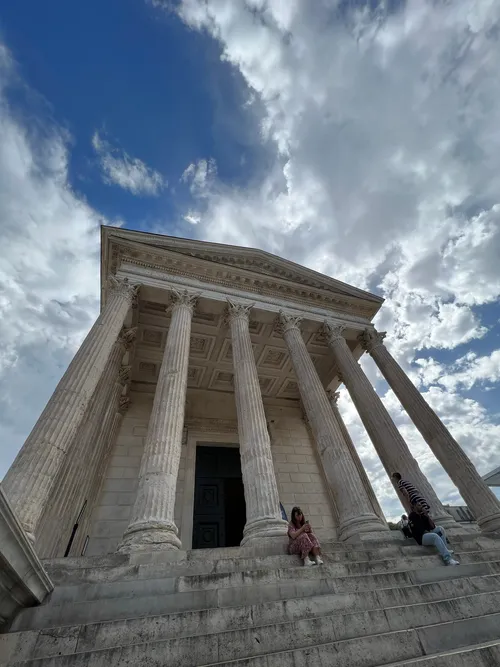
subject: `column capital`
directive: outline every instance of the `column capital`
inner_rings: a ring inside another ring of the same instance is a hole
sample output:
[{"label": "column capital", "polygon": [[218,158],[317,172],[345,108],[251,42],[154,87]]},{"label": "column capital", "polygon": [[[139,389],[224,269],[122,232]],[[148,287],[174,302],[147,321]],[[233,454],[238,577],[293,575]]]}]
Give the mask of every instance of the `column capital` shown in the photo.
[{"label": "column capital", "polygon": [[117,341],[121,345],[125,348],[126,351],[130,350],[130,349],[135,341],[137,334],[137,326],[132,328],[123,328]]},{"label": "column capital", "polygon": [[139,291],[140,285],[130,283],[128,278],[119,278],[111,274],[108,278],[108,294],[113,295],[122,296],[128,299],[131,305],[137,297]]},{"label": "column capital", "polygon": [[171,289],[170,294],[170,302],[166,309],[167,312],[172,311],[174,308],[182,306],[189,308],[193,312],[196,306],[197,301],[200,295],[199,293],[194,293],[187,290],[181,290]]},{"label": "column capital", "polygon": [[131,400],[130,402],[130,398],[126,396],[122,396],[119,401],[119,403],[118,412],[123,416],[127,411],[130,406]]},{"label": "column capital", "polygon": [[340,340],[345,340],[342,334],[347,327],[344,325],[338,325],[331,322],[325,319],[323,326],[323,331],[329,344]]},{"label": "column capital", "polygon": [[227,303],[224,314],[224,320],[226,324],[230,324],[232,320],[238,319],[242,319],[249,323],[250,313],[255,304],[253,303],[248,304],[234,301],[228,298],[226,298]]},{"label": "column capital", "polygon": [[365,329],[357,338],[364,350],[370,353],[377,347],[382,346],[384,340],[386,336],[386,332],[379,332],[374,329]]},{"label": "column capital", "polygon": [[326,390],[326,391],[329,401],[332,406],[333,407],[337,408],[338,400],[340,396],[340,392],[337,392],[330,389]]},{"label": "column capital", "polygon": [[287,313],[284,311],[280,310],[278,315],[275,320],[274,325],[275,330],[279,333],[283,335],[288,331],[294,329],[300,331],[300,322],[304,319],[300,316],[297,316]]},{"label": "column capital", "polygon": [[131,366],[127,365],[122,365],[119,371],[119,373],[118,382],[123,386],[127,385],[128,384],[130,380],[131,370]]}]

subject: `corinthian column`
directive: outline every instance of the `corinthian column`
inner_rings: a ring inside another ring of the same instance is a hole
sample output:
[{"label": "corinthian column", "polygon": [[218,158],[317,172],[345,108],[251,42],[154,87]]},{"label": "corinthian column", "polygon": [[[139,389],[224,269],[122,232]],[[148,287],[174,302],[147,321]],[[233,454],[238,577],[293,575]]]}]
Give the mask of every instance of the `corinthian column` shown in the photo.
[{"label": "corinthian column", "polygon": [[227,317],[231,330],[235,391],[240,451],[246,508],[246,523],[241,544],[245,545],[263,538],[284,537],[287,532],[287,523],[282,520],[269,436],[249,328],[249,315],[252,305],[244,305],[228,300]]},{"label": "corinthian column", "polygon": [[386,533],[388,529],[387,524],[376,515],[369,499],[358,471],[335,418],[324,389],[308,352],[299,327],[300,319],[281,312],[277,324],[282,333],[288,348],[303,404],[312,430],[327,479],[333,494],[339,517],[339,538],[345,540],[363,533]]},{"label": "corinthian column", "polygon": [[61,472],[45,513],[40,522],[40,527],[37,543],[40,555],[44,557],[58,557],[60,549],[64,551],[71,529],[85,499],[87,489],[95,473],[95,464],[99,451],[100,441],[99,436],[109,405],[118,399],[124,385],[129,381],[130,367],[120,366],[125,351],[132,345],[137,329],[127,329],[122,332],[112,349],[111,353],[88,408],[84,424],[62,467]]},{"label": "corinthian column", "polygon": [[385,333],[379,333],[368,329],[358,338],[375,361],[382,374],[434,454],[456,486],[484,532],[500,531],[500,502],[480,476],[469,458],[403,370],[389,352],[383,343]]},{"label": "corinthian column", "polygon": [[187,378],[192,317],[197,296],[186,291],[179,292],[172,290],[171,320],[159,375],[140,468],[138,490],[131,521],[124,535],[119,551],[127,552],[145,550],[179,549],[181,545],[174,519],[175,497],[181,450],[187,387]]},{"label": "corinthian column", "polygon": [[[447,513],[431,485],[412,456],[408,447],[374,389],[358,363],[354,358],[342,334],[345,326],[334,326],[325,321],[325,330],[329,344],[339,371],[339,377],[346,386],[366,430],[389,476],[394,472],[399,472],[417,487],[428,501],[435,522],[445,526],[456,526],[454,519]],[[404,506],[408,509],[407,501],[394,486]]]},{"label": "corinthian column", "polygon": [[127,280],[110,277],[107,298],[99,316],[71,362],[30,434],[3,481],[4,490],[30,540],[34,542],[39,521],[45,509],[53,487],[66,455],[78,434],[94,391],[121,330],[138,288],[129,284]]},{"label": "corinthian column", "polygon": [[97,455],[93,467],[94,473],[85,496],[88,500],[87,508],[71,549],[69,556],[77,557],[81,555],[92,521],[94,512],[99,502],[109,461],[123,417],[128,409],[130,402],[129,397],[121,396],[122,384],[117,382],[114,394],[106,411],[98,437],[96,448]]},{"label": "corinthian column", "polygon": [[385,516],[379,503],[370,481],[346,426],[338,407],[339,392],[334,392],[327,389],[327,395],[336,420],[343,437],[345,445],[349,451],[358,471],[362,483],[374,512],[386,524]]}]

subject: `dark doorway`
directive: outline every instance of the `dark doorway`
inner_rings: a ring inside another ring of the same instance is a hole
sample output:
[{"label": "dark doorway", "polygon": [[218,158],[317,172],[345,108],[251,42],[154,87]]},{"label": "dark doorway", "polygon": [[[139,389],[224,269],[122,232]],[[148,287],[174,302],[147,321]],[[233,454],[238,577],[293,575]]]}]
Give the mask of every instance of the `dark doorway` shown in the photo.
[{"label": "dark doorway", "polygon": [[246,520],[246,512],[239,449],[234,447],[198,446],[196,457],[195,488],[193,531],[193,549],[239,546],[243,536],[243,531]]}]

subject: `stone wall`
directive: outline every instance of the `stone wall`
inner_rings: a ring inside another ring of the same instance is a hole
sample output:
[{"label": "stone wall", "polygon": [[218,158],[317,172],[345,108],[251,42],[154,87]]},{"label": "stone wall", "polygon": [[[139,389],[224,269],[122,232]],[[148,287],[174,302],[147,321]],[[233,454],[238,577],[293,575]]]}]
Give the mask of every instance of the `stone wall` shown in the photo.
[{"label": "stone wall", "polygon": [[314,440],[301,415],[300,410],[280,410],[275,408],[267,411],[271,440],[273,458],[280,498],[289,520],[293,506],[299,506],[317,534],[320,538],[335,539],[337,522],[334,504],[325,479],[321,464],[316,454]]},{"label": "stone wall", "polygon": [[[289,517],[293,505],[300,505],[319,537],[333,539],[336,534],[335,509],[319,462],[316,456],[312,437],[303,420],[299,409],[287,409],[274,406],[266,406],[266,413],[270,428],[273,458],[280,498]],[[94,501],[89,540],[86,555],[90,556],[110,553],[115,551],[129,522],[137,490],[139,469],[153,399],[151,395],[132,392],[130,407],[124,418],[112,452],[99,497]],[[188,393],[186,423],[191,425],[186,434],[186,441],[190,430],[197,433],[196,441],[217,441],[217,433],[226,431],[226,438],[237,442],[236,417],[233,396],[225,393],[192,391]],[[194,489],[185,489],[187,445],[183,444],[176,496],[175,521],[181,535],[183,514],[186,521],[185,508],[190,506]]]}]

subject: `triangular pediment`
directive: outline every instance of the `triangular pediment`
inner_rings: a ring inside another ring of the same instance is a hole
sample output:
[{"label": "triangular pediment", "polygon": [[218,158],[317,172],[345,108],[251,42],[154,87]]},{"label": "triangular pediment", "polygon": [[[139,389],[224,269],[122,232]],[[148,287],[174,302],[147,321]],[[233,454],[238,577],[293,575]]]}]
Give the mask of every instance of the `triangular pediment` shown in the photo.
[{"label": "triangular pediment", "polygon": [[372,303],[376,312],[383,301],[380,297],[354,287],[287,260],[258,249],[248,248],[180,238],[108,227],[103,229],[103,239],[128,242],[152,252],[164,250],[203,261],[247,271],[264,276],[272,277],[298,285],[306,286],[318,290],[323,290],[343,297]]}]

